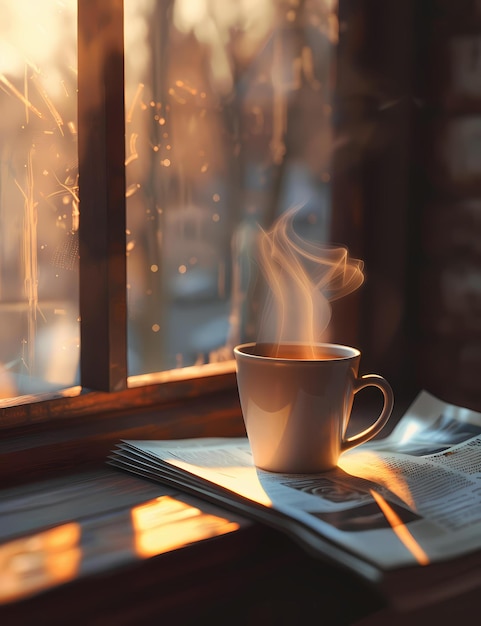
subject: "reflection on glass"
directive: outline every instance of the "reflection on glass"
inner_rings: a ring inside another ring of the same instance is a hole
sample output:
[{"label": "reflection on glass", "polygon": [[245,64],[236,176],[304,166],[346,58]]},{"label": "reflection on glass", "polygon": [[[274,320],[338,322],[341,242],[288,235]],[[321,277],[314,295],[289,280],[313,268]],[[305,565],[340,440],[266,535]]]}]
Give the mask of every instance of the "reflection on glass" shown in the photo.
[{"label": "reflection on glass", "polygon": [[58,389],[75,384],[78,374],[79,346],[78,309],[78,254],[77,142],[76,119],[77,111],[76,0],[57,1],[49,0],[0,0],[0,183],[0,398]]},{"label": "reflection on glass", "polygon": [[134,533],[135,553],[142,558],[146,558],[182,547],[193,542],[228,533],[238,529],[239,525],[226,519],[213,515],[206,514],[196,508],[169,496],[163,496],[144,504],[134,507],[131,511],[132,522]]},{"label": "reflection on glass", "polygon": [[54,585],[66,582],[74,578],[79,570],[82,554],[79,546],[81,534],[80,526],[75,523],[68,523],[44,532],[21,539],[14,540],[0,546],[0,603],[7,603],[33,594],[48,588]]},{"label": "reflection on glass", "polygon": [[219,2],[180,0],[125,0],[127,217],[129,366],[130,376],[231,360],[233,344],[256,337],[258,292],[247,293],[256,286],[257,267],[252,258],[258,227],[267,228],[284,211],[294,205],[301,205],[296,225],[301,235],[319,241],[329,240],[329,156],[331,148],[331,103],[332,51],[337,39],[336,1],[318,0],[303,3],[280,0],[227,0]]}]

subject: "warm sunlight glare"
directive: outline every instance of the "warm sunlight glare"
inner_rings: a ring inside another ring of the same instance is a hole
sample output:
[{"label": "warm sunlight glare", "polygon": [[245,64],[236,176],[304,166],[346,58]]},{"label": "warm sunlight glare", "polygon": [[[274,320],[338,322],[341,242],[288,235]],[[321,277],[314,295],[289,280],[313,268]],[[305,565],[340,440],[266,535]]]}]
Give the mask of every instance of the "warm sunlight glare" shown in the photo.
[{"label": "warm sunlight glare", "polygon": [[260,482],[258,477],[256,468],[253,466],[231,466],[211,468],[187,463],[174,458],[167,458],[166,461],[171,464],[193,473],[229,489],[242,496],[268,506],[272,506],[272,501],[265,491]]},{"label": "warm sunlight glare", "polygon": [[419,544],[411,534],[406,526],[384,498],[373,490],[370,490],[370,492],[397,536],[403,544],[415,558],[420,565],[427,565],[430,561],[427,555]]},{"label": "warm sunlight glare", "polygon": [[183,368],[134,376],[128,378],[129,387],[134,387],[184,380],[188,380],[194,378],[200,378],[220,374],[225,374],[234,371],[234,365],[232,361],[220,361],[222,362],[202,363],[201,364]]},{"label": "warm sunlight glare", "polygon": [[66,582],[74,578],[79,571],[82,555],[80,545],[81,529],[77,523],[68,523],[38,534],[24,538],[11,541],[0,547],[0,603],[10,602],[48,588],[54,585]]},{"label": "warm sunlight glare", "polygon": [[385,461],[372,451],[363,451],[358,449],[351,453],[340,456],[339,465],[348,474],[369,480],[381,485],[390,491],[398,497],[411,508],[416,510],[416,506],[409,487],[398,472],[388,466]]},{"label": "warm sunlight glare", "polygon": [[141,558],[145,558],[176,549],[201,540],[235,531],[239,528],[238,524],[227,519],[213,515],[204,513],[196,508],[169,496],[162,496],[156,499],[135,507],[131,511],[131,515],[134,532],[135,553]]}]

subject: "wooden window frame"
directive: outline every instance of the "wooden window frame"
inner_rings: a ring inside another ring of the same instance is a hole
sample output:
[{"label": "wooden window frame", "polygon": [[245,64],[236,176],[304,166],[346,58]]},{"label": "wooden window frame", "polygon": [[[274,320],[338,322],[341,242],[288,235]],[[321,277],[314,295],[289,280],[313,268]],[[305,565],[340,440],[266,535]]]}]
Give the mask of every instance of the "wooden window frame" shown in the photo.
[{"label": "wooden window frame", "polygon": [[80,386],[51,394],[22,396],[0,406],[0,478],[9,484],[27,481],[53,471],[100,461],[118,437],[177,437],[211,433],[210,423],[216,424],[215,434],[239,434],[242,430],[233,361],[220,365],[206,365],[201,368],[159,373],[128,383],[127,366],[126,214],[125,183],[125,132],[123,26],[123,0],[78,0],[78,133],[80,218],[79,225],[79,250],[80,366]]}]

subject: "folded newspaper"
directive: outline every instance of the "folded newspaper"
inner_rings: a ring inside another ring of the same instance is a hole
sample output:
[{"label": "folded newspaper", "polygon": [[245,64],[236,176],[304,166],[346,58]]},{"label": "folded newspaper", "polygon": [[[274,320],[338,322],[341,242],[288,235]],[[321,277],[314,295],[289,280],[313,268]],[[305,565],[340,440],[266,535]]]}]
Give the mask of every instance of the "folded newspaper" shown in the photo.
[{"label": "folded newspaper", "polygon": [[481,585],[481,413],[445,403],[423,390],[390,434],[357,447],[343,454],[336,469],[318,474],[274,474],[254,467],[247,438],[208,438],[156,441],[122,440],[108,459],[109,464],[136,474],[182,488],[269,525],[288,534],[318,558],[349,570],[373,585],[394,604],[404,609],[414,608]]}]

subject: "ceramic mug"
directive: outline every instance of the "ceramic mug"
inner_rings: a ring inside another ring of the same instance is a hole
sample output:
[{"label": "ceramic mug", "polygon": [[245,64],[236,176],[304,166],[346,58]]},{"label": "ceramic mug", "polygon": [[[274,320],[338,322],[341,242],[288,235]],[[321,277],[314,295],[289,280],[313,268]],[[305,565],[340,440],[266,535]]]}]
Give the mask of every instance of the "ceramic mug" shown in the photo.
[{"label": "ceramic mug", "polygon": [[[358,349],[348,346],[326,343],[310,345],[294,344],[245,343],[234,348],[238,389],[245,426],[255,465],[268,471],[286,473],[313,473],[326,471],[335,467],[342,452],[367,441],[379,433],[390,417],[394,403],[393,391],[386,379],[376,374],[358,375],[361,354]],[[367,387],[376,387],[382,392],[384,403],[380,414],[371,425],[357,434],[347,437],[346,433],[355,394]]]}]

